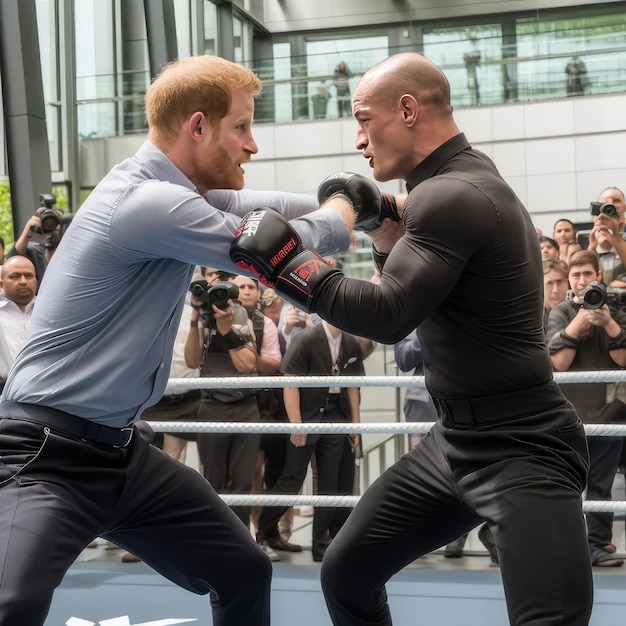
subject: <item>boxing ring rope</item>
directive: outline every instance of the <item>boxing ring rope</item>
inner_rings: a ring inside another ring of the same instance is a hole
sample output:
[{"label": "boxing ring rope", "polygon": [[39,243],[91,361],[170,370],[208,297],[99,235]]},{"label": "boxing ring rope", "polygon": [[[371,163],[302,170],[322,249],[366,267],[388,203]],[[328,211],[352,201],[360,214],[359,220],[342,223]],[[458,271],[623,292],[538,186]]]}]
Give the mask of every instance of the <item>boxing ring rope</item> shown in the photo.
[{"label": "boxing ring rope", "polygon": [[[157,421],[148,423],[156,432],[197,433],[270,433],[275,434],[308,433],[320,434],[381,433],[393,434],[424,433],[432,428],[432,422],[355,423],[311,423],[293,424],[281,422],[277,423],[182,421]],[[424,376],[261,376],[253,377],[187,378],[169,379],[165,394],[180,394],[194,389],[250,388],[251,384],[258,389],[293,387],[303,388],[328,387],[425,387]],[[229,506],[305,506],[332,507],[354,507],[361,496],[331,495],[317,495],[229,494],[219,494]],[[596,371],[558,372],[554,374],[555,381],[560,384],[599,382],[609,383],[626,382],[626,369]],[[588,512],[626,513],[626,501],[583,501],[583,511]],[[626,436],[626,424],[585,424],[586,436]]]}]

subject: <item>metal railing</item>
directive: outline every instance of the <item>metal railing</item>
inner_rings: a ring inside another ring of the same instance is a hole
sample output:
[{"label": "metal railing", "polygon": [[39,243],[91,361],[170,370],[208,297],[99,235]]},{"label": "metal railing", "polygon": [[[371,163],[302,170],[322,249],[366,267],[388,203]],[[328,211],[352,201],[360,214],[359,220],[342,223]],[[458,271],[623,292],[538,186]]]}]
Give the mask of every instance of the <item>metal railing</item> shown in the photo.
[{"label": "metal railing", "polygon": [[[526,102],[568,97],[566,66],[572,56],[571,52],[537,53],[527,55],[517,54],[510,56],[484,56],[476,68],[477,81],[480,85],[480,99],[467,81],[467,66],[459,55],[459,61],[439,65],[451,82],[452,102],[454,107],[503,104],[509,102]],[[81,77],[79,93],[83,95],[76,102],[80,137],[86,138],[105,137],[146,132],[143,95],[150,83],[149,72],[133,72],[124,83],[124,93],[114,93],[116,83],[112,76]],[[291,76],[284,78],[274,78],[271,67],[254,68],[264,82],[264,92],[258,97],[255,118],[255,123],[285,123],[305,120],[338,118],[337,94],[331,74],[310,73],[306,64],[290,63]],[[626,43],[580,50],[586,42],[572,36],[570,50],[578,50],[577,57],[584,62],[586,69],[586,86],[579,96],[622,92],[626,90]],[[350,83],[355,86],[366,67],[354,70]],[[327,92],[322,106],[316,99],[320,89]],[[388,50],[380,49],[381,58],[388,56]]]}]

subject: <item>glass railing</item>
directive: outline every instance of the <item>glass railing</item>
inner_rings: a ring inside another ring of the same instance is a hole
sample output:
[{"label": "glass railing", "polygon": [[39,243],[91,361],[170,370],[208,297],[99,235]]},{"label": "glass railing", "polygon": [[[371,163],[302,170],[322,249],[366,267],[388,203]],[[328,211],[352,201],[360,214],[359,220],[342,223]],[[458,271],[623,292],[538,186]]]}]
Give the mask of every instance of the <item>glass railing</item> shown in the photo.
[{"label": "glass railing", "polygon": [[[575,58],[568,52],[483,58],[472,68],[459,53],[459,61],[439,64],[451,83],[452,103],[455,108],[470,106],[495,105],[510,102],[526,102],[574,96],[582,97],[593,94],[605,94],[626,91],[626,45],[613,45],[607,40],[604,46],[578,53]],[[149,72],[134,72],[123,76],[119,83],[111,76],[85,77],[78,80],[77,91],[81,96],[77,101],[78,131],[82,138],[107,137],[146,132],[143,95],[150,83]],[[263,81],[264,90],[257,100],[255,123],[286,123],[294,121],[338,118],[340,106],[332,75],[310,75],[306,65],[290,63],[291,77],[275,79],[268,65],[255,69]],[[585,71],[578,74],[578,79],[565,71],[576,63]],[[350,83],[353,93],[362,73],[354,70]],[[380,59],[388,55],[388,50],[380,50]],[[577,42],[570,49],[580,49],[581,43]],[[516,50],[525,50],[524,46],[518,43]]]}]

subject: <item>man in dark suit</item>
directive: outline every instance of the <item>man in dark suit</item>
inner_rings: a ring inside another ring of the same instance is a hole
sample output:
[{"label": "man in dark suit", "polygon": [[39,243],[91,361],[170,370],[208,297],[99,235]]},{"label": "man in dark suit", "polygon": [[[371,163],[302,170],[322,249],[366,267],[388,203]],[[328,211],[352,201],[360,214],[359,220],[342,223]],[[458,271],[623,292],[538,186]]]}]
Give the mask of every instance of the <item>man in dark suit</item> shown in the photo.
[{"label": "man in dark suit", "polygon": [[[291,433],[282,475],[269,493],[276,494],[294,494],[299,491],[304,481],[311,457],[315,452],[319,493],[326,495],[351,493],[354,476],[354,457],[347,463],[344,452],[347,436],[343,434],[320,434]],[[315,375],[364,375],[362,354],[359,342],[354,336],[342,332],[325,321],[313,327],[302,330],[291,342],[283,358],[280,369],[286,375],[296,376]],[[304,388],[289,387],[284,389],[284,403],[290,423],[315,422],[359,422],[360,391],[357,387],[345,388],[336,387]],[[318,508],[314,512],[312,553],[314,560],[321,561],[325,550],[345,519],[345,515],[337,516],[334,508]],[[257,540],[261,545],[271,539],[277,522],[288,507],[265,507],[259,518]],[[359,434],[352,434],[349,443],[353,451],[359,444]]]}]

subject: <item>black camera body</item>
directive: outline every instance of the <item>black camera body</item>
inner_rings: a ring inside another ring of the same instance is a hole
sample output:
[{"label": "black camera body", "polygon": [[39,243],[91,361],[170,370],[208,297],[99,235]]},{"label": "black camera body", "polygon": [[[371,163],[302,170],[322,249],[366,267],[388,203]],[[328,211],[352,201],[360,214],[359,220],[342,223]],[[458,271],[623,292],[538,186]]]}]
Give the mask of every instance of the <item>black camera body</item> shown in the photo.
[{"label": "black camera body", "polygon": [[617,218],[618,214],[617,210],[614,204],[608,203],[595,202],[591,202],[590,207],[591,215],[594,216],[600,215],[601,213],[613,218]]},{"label": "black camera body", "polygon": [[602,283],[595,281],[586,286],[583,296],[583,307],[590,310],[601,308],[606,303],[611,309],[618,309],[626,307],[626,289],[609,289]]},{"label": "black camera body", "polygon": [[38,214],[41,220],[41,227],[40,229],[42,233],[47,234],[54,232],[61,222],[61,217],[58,211],[53,208],[56,203],[56,198],[49,194],[40,194],[39,197],[40,203],[40,207],[45,207],[45,209]]},{"label": "black camera body", "polygon": [[225,310],[228,306],[228,299],[235,300],[239,294],[239,289],[235,284],[228,282],[221,282],[209,287],[207,280],[199,280],[191,283],[190,287],[190,291],[193,298],[202,302],[201,308],[211,315],[214,313],[212,307],[214,305],[218,308]]}]

